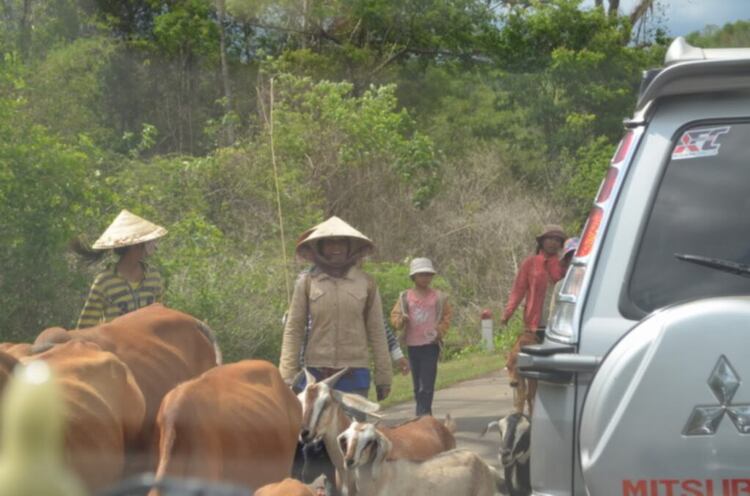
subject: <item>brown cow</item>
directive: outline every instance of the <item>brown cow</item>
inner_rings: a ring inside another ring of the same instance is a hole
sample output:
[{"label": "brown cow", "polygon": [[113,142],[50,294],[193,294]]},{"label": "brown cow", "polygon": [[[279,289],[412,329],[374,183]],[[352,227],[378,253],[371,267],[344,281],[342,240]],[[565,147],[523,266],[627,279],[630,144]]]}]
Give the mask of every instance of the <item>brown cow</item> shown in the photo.
[{"label": "brown cow", "polygon": [[306,485],[294,479],[286,478],[283,481],[266,485],[257,490],[254,494],[254,496],[315,496],[315,493]]},{"label": "brown cow", "polygon": [[112,352],[129,367],[144,397],[146,408],[142,433],[134,449],[128,474],[154,469],[149,453],[155,443],[153,426],[159,406],[164,396],[179,383],[196,377],[221,362],[221,355],[212,331],[200,321],[189,315],[170,309],[158,304],[154,304],[124,315],[108,323],[85,329],[66,331],[61,328],[51,328],[44,331],[38,336],[34,344],[34,351],[38,351],[55,344],[77,339],[94,342],[104,350]]},{"label": "brown cow", "polygon": [[158,414],[157,425],[159,432],[159,460],[156,477],[194,477],[243,485],[253,490],[272,482],[282,480],[290,474],[301,423],[301,405],[289,387],[285,385],[277,368],[269,362],[258,360],[247,360],[211,369],[196,379],[179,385],[165,397]]},{"label": "brown cow", "polygon": [[129,368],[113,354],[101,350],[96,344],[77,340],[57,346],[24,361],[40,359],[46,361],[55,373],[55,380],[60,384],[66,411],[65,452],[66,461],[80,477],[90,491],[94,491],[113,484],[122,477],[125,464],[126,447],[133,442],[141,431],[145,410],[144,398]]},{"label": "brown cow", "polygon": [[0,343],[0,351],[4,352],[18,359],[29,355],[31,352],[32,345],[28,343],[14,343],[7,342],[3,343]]}]

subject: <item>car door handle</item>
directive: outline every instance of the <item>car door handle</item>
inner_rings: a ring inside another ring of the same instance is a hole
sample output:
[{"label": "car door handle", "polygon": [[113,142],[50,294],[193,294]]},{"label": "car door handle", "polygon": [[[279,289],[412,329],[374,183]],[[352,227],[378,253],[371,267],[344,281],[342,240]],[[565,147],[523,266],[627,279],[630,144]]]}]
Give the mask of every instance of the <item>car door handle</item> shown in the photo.
[{"label": "car door handle", "polygon": [[568,353],[561,353],[544,356],[530,354],[522,351],[518,356],[517,365],[522,374],[527,371],[546,372],[581,373],[594,372],[601,362],[601,357]]}]

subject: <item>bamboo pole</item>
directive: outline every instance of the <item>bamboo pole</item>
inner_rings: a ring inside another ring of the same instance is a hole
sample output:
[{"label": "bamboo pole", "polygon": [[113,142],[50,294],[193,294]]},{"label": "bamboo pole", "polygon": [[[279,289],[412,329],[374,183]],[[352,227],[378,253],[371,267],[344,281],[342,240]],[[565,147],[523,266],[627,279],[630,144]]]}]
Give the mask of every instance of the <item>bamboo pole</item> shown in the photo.
[{"label": "bamboo pole", "polygon": [[291,302],[291,291],[289,282],[288,263],[286,253],[286,244],[281,199],[278,169],[275,151],[274,130],[274,79],[270,78],[270,106],[267,118],[268,118],[271,153],[276,194],[278,219],[280,230],[280,236],[281,250],[284,269],[284,279],[287,297],[288,306]]}]

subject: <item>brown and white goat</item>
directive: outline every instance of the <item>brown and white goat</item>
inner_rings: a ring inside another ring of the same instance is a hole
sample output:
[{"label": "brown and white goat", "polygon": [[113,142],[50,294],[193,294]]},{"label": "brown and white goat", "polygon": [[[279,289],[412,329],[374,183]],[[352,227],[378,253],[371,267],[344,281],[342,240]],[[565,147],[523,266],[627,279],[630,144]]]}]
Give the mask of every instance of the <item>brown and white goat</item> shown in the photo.
[{"label": "brown and white goat", "polygon": [[[349,427],[352,421],[346,413],[344,407],[374,416],[380,406],[358,395],[333,390],[336,381],[348,371],[345,369],[324,380],[317,383],[313,375],[306,371],[307,386],[298,396],[303,406],[303,415],[301,435],[302,442],[307,443],[322,439],[337,473],[337,486],[339,490],[345,489],[350,496],[356,494],[356,489],[353,485],[345,468],[337,437]],[[378,427],[392,443],[390,457],[418,461],[425,460],[440,452],[455,448],[455,424],[449,415],[444,423],[431,416],[424,416],[393,427]]]},{"label": "brown and white goat", "polygon": [[531,424],[528,416],[518,412],[514,412],[496,421],[490,422],[481,435],[483,437],[491,428],[495,427],[500,431],[501,443],[498,456],[500,463],[503,468],[507,493],[511,496],[527,496],[531,495],[530,474],[530,434]]},{"label": "brown and white goat", "polygon": [[455,449],[438,454],[425,461],[417,462],[401,459],[389,460],[393,447],[391,441],[374,424],[353,422],[346,431],[339,436],[339,442],[346,465],[351,474],[358,492],[358,496],[377,496],[398,495],[421,496],[493,496],[502,483],[502,478],[496,470],[485,463],[477,454],[467,450]]}]

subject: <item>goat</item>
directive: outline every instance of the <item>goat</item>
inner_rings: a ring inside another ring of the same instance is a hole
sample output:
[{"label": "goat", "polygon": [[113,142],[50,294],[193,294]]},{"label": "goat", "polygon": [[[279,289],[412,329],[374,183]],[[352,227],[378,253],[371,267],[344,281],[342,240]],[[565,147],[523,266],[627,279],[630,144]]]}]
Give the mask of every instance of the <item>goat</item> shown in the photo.
[{"label": "goat", "polygon": [[338,438],[347,469],[351,473],[359,496],[382,496],[399,494],[413,496],[493,496],[502,483],[502,478],[498,471],[488,465],[477,454],[467,450],[455,449],[440,453],[425,461],[417,462],[403,459],[389,460],[393,446],[391,441],[371,423],[353,422]]},{"label": "goat", "polygon": [[[378,417],[373,413],[379,409],[379,405],[355,394],[345,393],[332,389],[336,382],[348,369],[345,369],[318,383],[307,370],[307,386],[298,396],[303,406],[303,418],[300,438],[302,442],[307,444],[322,439],[337,473],[337,486],[339,490],[345,487],[349,495],[355,494],[356,490],[348,477],[338,445],[337,437],[348,428],[352,421],[346,414],[345,408]],[[392,457],[418,461],[425,460],[435,454],[455,447],[455,424],[448,414],[445,423],[430,416],[421,417],[393,427],[380,427],[393,444]]]},{"label": "goat", "polygon": [[500,419],[489,423],[481,435],[482,438],[492,427],[497,427],[501,437],[501,443],[498,458],[504,470],[505,482],[509,496],[527,496],[531,495],[530,472],[530,433],[531,425],[529,417],[519,412],[515,412]]}]

